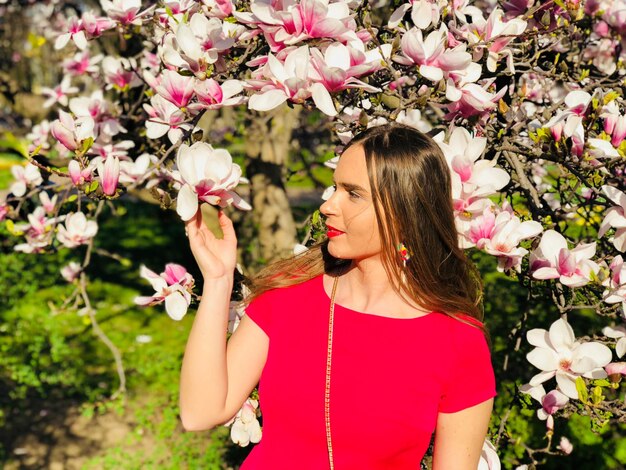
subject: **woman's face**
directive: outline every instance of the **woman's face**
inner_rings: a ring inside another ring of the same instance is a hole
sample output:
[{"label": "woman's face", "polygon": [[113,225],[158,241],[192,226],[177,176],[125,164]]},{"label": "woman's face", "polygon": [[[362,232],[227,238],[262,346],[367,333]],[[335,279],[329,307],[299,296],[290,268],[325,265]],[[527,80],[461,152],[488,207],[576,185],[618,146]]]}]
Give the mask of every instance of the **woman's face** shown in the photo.
[{"label": "woman's face", "polygon": [[367,170],[364,149],[359,145],[353,145],[344,151],[338,162],[334,175],[335,190],[331,197],[321,205],[320,210],[327,218],[326,222],[329,241],[328,248],[329,253],[336,258],[360,260],[380,255],[382,245],[380,239]]}]

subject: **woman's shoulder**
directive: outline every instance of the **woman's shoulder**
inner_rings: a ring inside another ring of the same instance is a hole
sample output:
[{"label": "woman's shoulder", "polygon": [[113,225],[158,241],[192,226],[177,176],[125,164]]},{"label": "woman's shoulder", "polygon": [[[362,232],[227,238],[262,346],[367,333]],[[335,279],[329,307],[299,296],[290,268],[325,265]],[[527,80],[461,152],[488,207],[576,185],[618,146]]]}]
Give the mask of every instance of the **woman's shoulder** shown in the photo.
[{"label": "woman's shoulder", "polygon": [[322,281],[322,275],[319,275],[312,278],[284,286],[272,288],[260,294],[258,298],[269,299],[277,299],[283,301],[290,298],[301,300],[305,300],[304,295],[310,295],[318,291],[318,288]]}]

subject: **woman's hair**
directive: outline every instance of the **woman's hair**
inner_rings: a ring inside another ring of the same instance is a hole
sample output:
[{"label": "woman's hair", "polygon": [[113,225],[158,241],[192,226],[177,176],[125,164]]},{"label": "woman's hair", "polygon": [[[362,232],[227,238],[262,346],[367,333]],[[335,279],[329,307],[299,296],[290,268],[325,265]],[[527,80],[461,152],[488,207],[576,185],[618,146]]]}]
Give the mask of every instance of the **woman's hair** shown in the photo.
[{"label": "woman's hair", "polygon": [[[406,300],[427,310],[440,312],[483,329],[482,325],[462,317],[469,316],[482,322],[482,283],[478,271],[459,246],[453,208],[450,169],[440,148],[430,137],[411,127],[393,123],[370,128],[355,136],[345,148],[357,145],[363,147],[382,247],[382,259],[386,273],[397,292]],[[328,240],[324,240],[301,254],[269,265],[250,281],[251,295],[246,299],[246,303],[270,289],[298,284],[325,273],[332,275],[340,274],[352,261],[334,258],[327,250]],[[404,268],[396,246],[402,242],[411,254]]]}]

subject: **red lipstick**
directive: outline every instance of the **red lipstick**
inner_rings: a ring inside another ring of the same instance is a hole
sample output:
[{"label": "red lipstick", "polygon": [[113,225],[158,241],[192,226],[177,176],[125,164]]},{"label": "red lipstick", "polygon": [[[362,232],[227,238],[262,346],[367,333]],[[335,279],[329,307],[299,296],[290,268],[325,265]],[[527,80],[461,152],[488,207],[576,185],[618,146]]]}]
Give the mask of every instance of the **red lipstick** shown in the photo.
[{"label": "red lipstick", "polygon": [[327,226],[327,237],[330,238],[332,238],[343,234],[346,232],[343,232],[329,225],[325,225]]}]

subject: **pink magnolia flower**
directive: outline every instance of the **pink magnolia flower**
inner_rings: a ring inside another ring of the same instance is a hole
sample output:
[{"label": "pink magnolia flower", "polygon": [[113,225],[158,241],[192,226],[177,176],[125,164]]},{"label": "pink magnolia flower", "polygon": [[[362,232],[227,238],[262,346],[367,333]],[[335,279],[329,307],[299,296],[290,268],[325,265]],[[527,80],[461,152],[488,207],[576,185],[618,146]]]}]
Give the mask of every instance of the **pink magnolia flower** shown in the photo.
[{"label": "pink magnolia flower", "polygon": [[[491,93],[488,89],[490,84],[486,83],[482,86],[476,83],[466,83],[459,90],[460,94],[455,91],[453,95],[447,94],[447,98],[454,102],[447,105],[449,113],[444,117],[449,120],[453,120],[457,117],[467,118],[479,115],[485,116],[494,109],[496,108],[498,101],[507,93],[507,87],[504,87],[496,93]],[[451,89],[450,81],[447,90]]]},{"label": "pink magnolia flower", "polygon": [[501,464],[495,448],[491,442],[487,439],[485,439],[481,452],[480,459],[478,465],[477,470],[500,470]]},{"label": "pink magnolia flower", "polygon": [[232,14],[234,10],[233,4],[231,0],[202,0],[202,4],[203,4],[206,15],[210,17],[216,17],[222,19],[222,20]]},{"label": "pink magnolia flower", "polygon": [[137,183],[141,183],[151,176],[155,169],[150,169],[150,166],[157,163],[158,159],[155,155],[144,153],[137,157],[135,161],[120,161],[120,173],[119,182],[122,184]]},{"label": "pink magnolia flower", "polygon": [[603,334],[610,338],[617,339],[615,347],[616,353],[618,358],[623,357],[626,353],[626,327],[623,325],[614,326],[607,326],[602,330]]},{"label": "pink magnolia flower", "polygon": [[28,223],[18,224],[15,225],[15,231],[18,234],[24,234],[27,242],[14,246],[14,250],[19,252],[32,253],[40,252],[52,242],[52,227],[60,218],[47,218],[46,213],[43,207],[39,206],[32,213],[27,215]]},{"label": "pink magnolia flower", "polygon": [[101,54],[91,57],[88,50],[86,51],[77,53],[71,58],[64,59],[62,66],[65,72],[73,76],[81,76],[85,74],[96,74],[99,70],[97,65],[102,59],[104,55]]},{"label": "pink magnolia flower", "polygon": [[196,95],[198,99],[198,103],[194,103],[190,105],[190,109],[219,109],[225,106],[235,106],[243,103],[248,99],[243,96],[235,96],[243,91],[243,83],[237,80],[227,80],[220,84],[213,79],[209,79],[202,81],[198,81],[195,87]]},{"label": "pink magnolia flower", "polygon": [[57,103],[66,107],[68,103],[68,95],[76,93],[80,90],[77,87],[71,86],[71,81],[70,77],[66,75],[62,79],[61,83],[54,88],[42,87],[41,91],[42,95],[46,96],[47,98],[43,105],[44,108],[48,108]]},{"label": "pink magnolia flower", "polygon": [[614,228],[615,232],[613,236],[612,242],[616,249],[621,252],[626,251],[626,194],[609,185],[605,185],[601,187],[608,200],[617,205],[608,209],[598,231],[598,237],[600,238],[604,236],[610,228]]},{"label": "pink magnolia flower", "polygon": [[351,16],[351,12],[346,2],[337,2],[331,3],[327,0],[303,0],[298,4],[283,0],[268,2],[255,0],[250,4],[250,13],[233,11],[233,16],[242,23],[254,25],[262,30],[272,52],[276,53],[287,47],[309,39],[320,38],[328,38],[337,40],[343,43],[359,39],[355,31],[357,25]]},{"label": "pink magnolia flower", "polygon": [[366,57],[364,53],[358,50],[337,42],[328,45],[323,54],[319,49],[315,48],[310,50],[311,56],[311,65],[310,74],[314,81],[322,83],[329,92],[335,92],[350,88],[361,88],[372,93],[381,91],[380,89],[372,86],[355,78],[371,72],[380,66],[380,58],[375,65],[366,62]]},{"label": "pink magnolia flower", "polygon": [[465,43],[452,49],[446,48],[447,28],[442,25],[440,29],[432,32],[424,39],[422,31],[414,27],[404,34],[401,41],[401,47],[403,55],[393,57],[396,62],[406,65],[418,64],[420,75],[433,82],[437,82],[443,79],[449,72],[466,69],[473,59],[466,49]]},{"label": "pink magnolia flower", "polygon": [[236,415],[224,425],[231,426],[230,436],[232,441],[242,447],[248,446],[250,442],[255,443],[261,442],[262,432],[257,416],[258,401],[253,399],[248,398]]},{"label": "pink magnolia flower", "polygon": [[81,149],[84,141],[88,139],[95,139],[95,121],[90,117],[83,117],[75,119],[67,112],[59,110],[59,119],[51,122],[51,135],[70,151],[75,151]]},{"label": "pink magnolia flower", "polygon": [[[606,303],[611,304],[622,302],[622,314],[626,316],[626,266],[621,255],[617,255],[612,261],[609,267],[610,271],[610,275],[601,284],[607,288],[603,293],[603,298]],[[626,344],[623,345],[626,349]]]},{"label": "pink magnolia flower", "polygon": [[128,132],[120,123],[118,118],[114,117],[114,105],[104,97],[102,90],[96,90],[89,96],[84,96],[73,98],[69,101],[69,108],[76,117],[91,117],[95,124],[96,134],[102,133],[109,137],[113,137],[120,133]]},{"label": "pink magnolia flower", "polygon": [[597,274],[601,268],[590,259],[595,255],[596,243],[582,244],[570,250],[564,236],[553,230],[547,230],[543,235],[538,247],[532,252],[530,260],[530,268],[535,279],[558,279],[563,284],[571,288],[584,286],[590,282],[593,275]]},{"label": "pink magnolia flower", "polygon": [[12,175],[15,180],[11,185],[9,189],[10,193],[17,197],[20,197],[26,194],[27,188],[33,186],[37,186],[43,182],[43,179],[38,167],[31,163],[28,163],[24,166],[20,165],[13,165],[11,168]]},{"label": "pink magnolia flower", "polygon": [[0,201],[0,221],[3,221],[9,213],[10,209],[9,205],[5,202],[4,201]]},{"label": "pink magnolia flower", "polygon": [[82,268],[80,264],[76,262],[72,261],[67,265],[63,267],[60,271],[61,275],[66,281],[71,283],[78,278],[78,275],[82,272]]},{"label": "pink magnolia flower", "polygon": [[545,389],[542,384],[531,386],[530,384],[526,384],[519,388],[521,392],[530,394],[533,398],[541,403],[542,407],[537,412],[538,418],[543,421],[547,421],[546,425],[549,430],[554,429],[554,419],[552,415],[569,403],[569,397],[556,389],[546,393]]},{"label": "pink magnolia flower", "polygon": [[41,191],[39,195],[40,201],[46,213],[51,214],[55,211],[58,195],[55,194],[51,199],[46,191]]},{"label": "pink magnolia flower", "polygon": [[134,299],[135,304],[143,306],[156,305],[164,302],[167,314],[174,320],[179,321],[184,317],[191,302],[191,291],[194,285],[194,279],[186,270],[183,266],[173,263],[168,263],[165,268],[165,271],[159,275],[142,265],[139,274],[150,283],[155,291],[154,295],[149,297],[143,296],[139,296]]},{"label": "pink magnolia flower", "polygon": [[401,22],[407,12],[411,9],[411,20],[416,27],[423,30],[427,28],[431,25],[436,26],[440,20],[440,9],[437,0],[409,0],[409,2],[403,4],[395,10],[389,18],[388,27],[391,28],[396,28]]},{"label": "pink magnolia flower", "polygon": [[154,83],[157,83],[155,90],[158,94],[175,105],[179,108],[185,108],[193,97],[196,80],[194,77],[184,76],[172,70],[164,70],[158,79],[154,79]]},{"label": "pink magnolia flower", "polygon": [[119,58],[108,56],[102,61],[102,69],[107,86],[107,88],[115,88],[120,90],[124,90],[141,85],[141,81],[134,71],[137,70],[137,65],[135,59]]},{"label": "pink magnolia flower", "polygon": [[564,103],[567,109],[559,112],[542,127],[551,129],[551,128],[562,123],[563,125],[562,129],[565,136],[576,138],[579,143],[584,143],[584,128],[582,122],[592,98],[590,94],[581,90],[575,90],[568,93],[564,99]]},{"label": "pink magnolia flower", "polygon": [[74,185],[78,186],[93,180],[93,170],[95,169],[95,165],[90,165],[85,168],[81,168],[81,166],[79,162],[75,160],[71,160],[68,165],[68,171],[71,180]]},{"label": "pink magnolia flower", "polygon": [[26,138],[30,143],[28,150],[29,153],[34,153],[37,148],[41,149],[46,150],[50,148],[50,144],[48,140],[50,135],[50,122],[47,120],[43,120],[38,124],[32,127],[31,131],[26,135]]},{"label": "pink magnolia flower", "polygon": [[177,165],[183,185],[178,195],[177,206],[177,212],[184,221],[189,220],[196,214],[199,201],[223,207],[232,204],[236,207],[243,210],[250,210],[251,206],[238,195],[234,191],[241,178],[241,168],[233,162],[229,152],[224,149],[215,149],[209,144],[202,142],[197,142],[191,146],[181,145],[177,155]]},{"label": "pink magnolia flower", "polygon": [[533,329],[527,332],[527,340],[531,345],[536,346],[527,356],[527,360],[542,371],[530,380],[530,386],[537,386],[555,376],[560,391],[571,399],[579,399],[575,384],[576,378],[580,376],[593,379],[606,378],[606,373],[603,368],[611,361],[612,355],[609,347],[597,342],[580,343],[576,340],[573,330],[566,320],[560,319],[553,323],[548,331],[541,329]]},{"label": "pink magnolia flower", "polygon": [[67,27],[67,32],[58,36],[53,47],[57,50],[64,48],[71,39],[79,49],[82,50],[86,49],[87,45],[87,37],[82,23],[78,17],[73,17],[69,19],[69,23]]},{"label": "pink magnolia flower", "polygon": [[147,137],[151,139],[159,138],[167,133],[169,140],[173,144],[179,141],[182,136],[184,131],[191,129],[191,124],[187,123],[185,114],[175,105],[160,95],[154,95],[150,101],[150,105],[144,104],[143,106],[150,118],[146,121]]},{"label": "pink magnolia flower", "polygon": [[104,161],[104,165],[101,161],[98,165],[98,170],[100,185],[104,194],[107,196],[111,196],[115,195],[119,179],[120,169],[120,162],[118,157],[113,156],[108,158]]},{"label": "pink magnolia flower", "polygon": [[557,447],[560,450],[566,455],[568,455],[572,453],[573,449],[573,444],[564,436],[562,436],[559,443]]},{"label": "pink magnolia flower", "polygon": [[507,46],[515,37],[520,35],[526,30],[527,22],[519,17],[506,22],[502,20],[503,12],[500,8],[494,8],[491,12],[487,20],[484,19],[482,10],[472,6],[465,9],[465,13],[469,14],[472,18],[472,22],[462,27],[463,35],[475,52],[474,60],[479,60],[482,56],[483,52],[486,51],[488,55],[487,60],[487,69],[491,72],[495,72],[499,61],[503,57],[507,57],[507,67],[510,73],[515,73],[512,50]]},{"label": "pink magnolia flower", "polygon": [[249,98],[248,108],[260,111],[267,111],[275,108],[287,100],[297,103],[302,103],[311,97],[318,109],[330,116],[335,116],[337,112],[328,91],[322,83],[312,81],[309,73],[310,57],[309,48],[305,45],[289,52],[286,57],[284,63],[280,62],[274,55],[268,54],[267,63],[253,74],[253,79],[247,80],[248,87],[259,91]]},{"label": "pink magnolia flower", "polygon": [[156,6],[151,6],[142,12],[138,12],[141,8],[141,0],[100,0],[100,3],[104,11],[109,18],[116,21],[122,25],[141,25],[147,15],[153,11]]},{"label": "pink magnolia flower", "polygon": [[217,18],[207,18],[204,14],[198,13],[190,17],[189,24],[182,22],[177,26],[176,33],[167,35],[160,53],[164,63],[170,66],[191,71],[198,79],[204,79],[209,65],[217,62],[219,55],[230,49],[235,44],[235,39],[225,34],[222,21]]},{"label": "pink magnolia flower", "polygon": [[101,36],[103,32],[104,32],[115,27],[115,23],[109,18],[105,17],[98,17],[91,12],[88,11],[83,14],[81,18],[81,22],[86,33],[88,34],[88,38],[95,38]]},{"label": "pink magnolia flower", "polygon": [[603,111],[599,116],[604,118],[604,132],[612,137],[611,140],[611,144],[615,147],[619,147],[626,136],[626,116],[621,114],[616,101],[614,100],[604,106]]},{"label": "pink magnolia flower", "polygon": [[621,375],[626,376],[626,362],[613,362],[604,367],[606,372],[609,376],[617,375]]},{"label": "pink magnolia flower", "polygon": [[97,234],[98,226],[96,221],[88,220],[83,212],[77,212],[68,214],[65,220],[65,225],[59,225],[58,229],[57,238],[63,245],[69,248],[74,248],[87,243]]},{"label": "pink magnolia flower", "polygon": [[465,235],[467,242],[464,246],[474,246],[498,258],[498,271],[514,268],[520,273],[521,269],[521,260],[529,251],[519,246],[522,240],[537,236],[544,229],[540,223],[533,221],[522,221],[510,212],[506,210],[500,211],[496,217],[490,207],[484,210],[482,216],[471,221],[469,233]]}]

